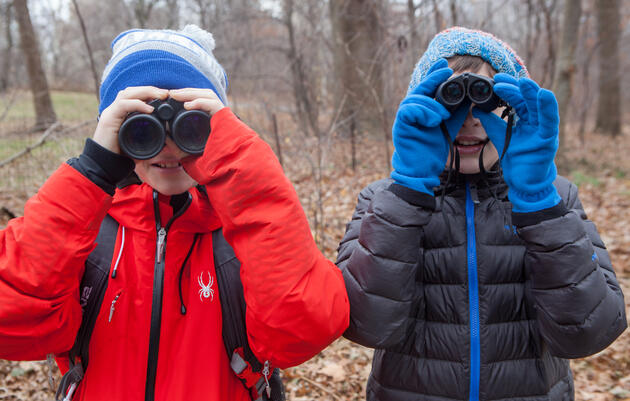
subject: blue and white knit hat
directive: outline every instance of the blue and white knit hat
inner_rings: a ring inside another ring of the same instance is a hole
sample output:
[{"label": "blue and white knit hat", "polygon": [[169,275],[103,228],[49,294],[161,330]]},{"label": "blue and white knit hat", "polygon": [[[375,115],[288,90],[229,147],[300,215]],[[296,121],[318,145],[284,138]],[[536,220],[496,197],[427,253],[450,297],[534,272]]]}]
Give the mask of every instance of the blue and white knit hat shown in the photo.
[{"label": "blue and white knit hat", "polygon": [[194,25],[189,25],[178,31],[137,29],[125,31],[117,36],[112,43],[113,54],[104,71],[101,80],[99,114],[114,101],[119,91],[131,86],[154,86],[164,89],[175,89],[188,87],[212,89],[226,105],[228,81],[225,72],[212,53],[215,47],[215,42],[212,34]]},{"label": "blue and white knit hat", "polygon": [[440,32],[433,38],[425,52],[418,62],[412,74],[409,86],[408,93],[412,91],[426,75],[430,67],[441,58],[449,58],[456,55],[463,55],[478,56],[491,65],[496,71],[509,74],[516,78],[529,77],[528,72],[522,60],[511,47],[491,34],[478,30],[474,30],[461,27],[453,27]]}]

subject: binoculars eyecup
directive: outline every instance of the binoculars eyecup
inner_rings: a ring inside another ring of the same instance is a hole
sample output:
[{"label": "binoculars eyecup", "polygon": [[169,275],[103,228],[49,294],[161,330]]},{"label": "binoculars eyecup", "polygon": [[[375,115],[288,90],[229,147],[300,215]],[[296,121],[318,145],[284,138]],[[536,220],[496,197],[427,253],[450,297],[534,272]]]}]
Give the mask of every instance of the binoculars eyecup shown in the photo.
[{"label": "binoculars eyecup", "polygon": [[122,152],[134,159],[144,160],[152,158],[159,154],[165,145],[167,134],[181,150],[193,155],[199,155],[203,153],[210,131],[210,118],[209,114],[200,110],[185,110],[182,103],[170,98],[164,101],[158,99],[148,103],[154,107],[154,111],[150,114],[134,112],[129,114],[121,126],[118,135],[118,140]]}]

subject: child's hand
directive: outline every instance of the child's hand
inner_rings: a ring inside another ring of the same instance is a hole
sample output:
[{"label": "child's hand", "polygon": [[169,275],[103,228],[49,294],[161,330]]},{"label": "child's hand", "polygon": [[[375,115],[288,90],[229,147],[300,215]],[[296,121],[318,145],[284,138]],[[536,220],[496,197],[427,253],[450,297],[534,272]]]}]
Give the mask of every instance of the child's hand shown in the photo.
[{"label": "child's hand", "polygon": [[184,102],[184,108],[188,110],[201,110],[207,112],[211,116],[226,106],[223,103],[213,90],[209,89],[193,88],[185,88],[172,90],[168,92],[170,97],[177,101]]},{"label": "child's hand", "polygon": [[441,59],[429,69],[426,77],[419,84],[400,104],[393,127],[393,140],[395,151],[392,159],[393,171],[391,176],[398,184],[433,196],[433,187],[439,185],[439,174],[444,170],[449,151],[448,143],[441,130],[440,125],[443,121],[446,125],[452,141],[457,135],[467,115],[470,103],[462,105],[452,114],[433,97],[437,87],[451,76],[453,72],[445,59]]},{"label": "child's hand", "polygon": [[141,86],[139,87],[129,87],[119,92],[116,98],[101,114],[94,135],[93,140],[110,151],[121,154],[118,141],[118,133],[121,125],[129,113],[133,112],[150,113],[155,109],[146,102],[156,99],[166,99],[169,91],[151,86]]},{"label": "child's hand", "polygon": [[[557,205],[561,200],[553,184],[557,174],[554,158],[558,147],[559,117],[557,101],[551,91],[540,88],[532,79],[524,78],[517,80],[508,74],[497,74],[494,78],[495,82],[494,91],[514,108],[519,118],[513,129],[513,134],[501,164],[506,182],[509,188],[508,196],[513,205],[513,211],[523,213],[543,210]],[[473,115],[480,120],[490,138],[501,155],[505,142],[506,122],[491,113],[485,113],[473,107]]]}]

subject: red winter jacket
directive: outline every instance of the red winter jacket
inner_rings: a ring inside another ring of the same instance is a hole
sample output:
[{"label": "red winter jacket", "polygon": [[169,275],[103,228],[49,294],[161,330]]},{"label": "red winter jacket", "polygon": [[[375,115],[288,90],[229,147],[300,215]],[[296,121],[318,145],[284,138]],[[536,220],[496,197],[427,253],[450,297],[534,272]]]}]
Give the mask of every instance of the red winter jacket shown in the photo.
[{"label": "red winter jacket", "polygon": [[[212,130],[204,155],[185,164],[186,171],[207,189],[208,199],[193,188],[191,204],[172,223],[166,237],[163,301],[155,391],[155,400],[249,400],[248,393],[232,372],[222,339],[221,310],[213,262],[211,231],[220,227],[242,265],[241,275],[247,307],[246,320],[250,345],[258,359],[282,368],[302,363],[324,348],[348,327],[349,306],[341,272],[318,251],[297,196],[270,148],[226,107],[211,118]],[[0,359],[43,359],[47,353],[63,354],[71,348],[82,318],[78,289],[87,255],[91,252],[102,219],[107,212],[120,223],[112,264],[112,269],[120,255],[116,278],[110,280],[90,343],[89,367],[75,394],[74,400],[141,400],[145,397],[157,232],[151,188],[147,184],[133,185],[117,190],[113,198],[71,166],[63,164],[25,205],[24,217],[13,219],[0,234]],[[180,313],[179,273],[196,233],[201,234],[183,270],[182,293],[187,314]],[[158,197],[162,226],[173,216],[167,197]]]}]

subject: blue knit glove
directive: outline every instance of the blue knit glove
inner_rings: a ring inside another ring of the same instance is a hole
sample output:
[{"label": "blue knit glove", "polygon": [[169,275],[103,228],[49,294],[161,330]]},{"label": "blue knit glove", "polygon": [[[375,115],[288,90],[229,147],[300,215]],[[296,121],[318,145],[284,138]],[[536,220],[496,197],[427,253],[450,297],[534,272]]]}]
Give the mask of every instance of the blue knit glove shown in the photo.
[{"label": "blue knit glove", "polygon": [[[553,183],[557,174],[554,158],[558,148],[559,118],[557,102],[552,92],[541,88],[532,79],[524,78],[518,80],[507,74],[501,73],[494,76],[494,91],[514,109],[519,118],[514,127],[511,139],[501,164],[505,181],[509,187],[508,196],[513,205],[513,212],[526,213],[540,211],[557,205],[561,199]],[[488,136],[498,150],[499,154],[503,153],[507,123],[496,115],[473,108],[473,116],[480,120]]]},{"label": "blue knit glove", "polygon": [[449,146],[440,128],[440,124],[444,121],[453,141],[468,114],[470,103],[461,106],[452,114],[433,97],[438,86],[449,78],[453,73],[445,59],[440,59],[431,68],[424,79],[404,98],[399,107],[393,127],[393,141],[395,149],[392,160],[393,170],[391,176],[396,183],[420,192],[433,196],[433,188],[439,185],[439,174],[444,170],[449,152]]}]

